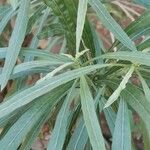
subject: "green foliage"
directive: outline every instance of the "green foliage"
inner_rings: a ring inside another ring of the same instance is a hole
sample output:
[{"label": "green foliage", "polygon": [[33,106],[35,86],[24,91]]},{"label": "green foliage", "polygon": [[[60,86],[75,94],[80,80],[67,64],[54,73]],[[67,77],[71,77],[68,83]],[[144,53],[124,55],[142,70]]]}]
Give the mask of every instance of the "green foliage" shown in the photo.
[{"label": "green foliage", "polygon": [[[112,150],[132,150],[132,131],[131,124],[134,120],[130,116],[135,111],[139,116],[142,121],[141,130],[146,150],[148,150],[150,135],[150,38],[150,10],[146,10],[124,30],[117,22],[115,16],[111,16],[107,8],[108,4],[112,5],[112,1],[88,0],[10,0],[10,4],[8,3],[0,7],[0,40],[0,46],[0,58],[1,62],[0,75],[0,82],[1,90],[5,89],[9,81],[12,80],[12,88],[8,90],[2,103],[0,103],[0,126],[2,131],[0,134],[0,150],[29,150],[39,134],[41,129],[45,122],[51,123],[53,119],[52,133],[48,145],[48,150],[60,150],[64,149],[71,150],[79,150],[90,149],[91,146],[93,150],[106,150],[107,141],[103,135],[103,129],[100,123],[101,118],[99,114],[103,112],[112,136]],[[96,26],[93,18],[107,28],[113,35],[116,39],[108,49],[100,38],[95,26]],[[39,44],[41,39],[48,43],[46,47],[41,50]],[[29,34],[33,35],[31,42],[27,41],[28,45],[24,47],[24,43]],[[38,79],[29,84],[29,77],[33,77],[38,74]],[[59,47],[57,55],[52,52],[55,47]],[[13,29],[9,27],[13,19],[15,21]],[[137,85],[132,81],[136,77]],[[3,37],[8,36],[7,40]]]}]

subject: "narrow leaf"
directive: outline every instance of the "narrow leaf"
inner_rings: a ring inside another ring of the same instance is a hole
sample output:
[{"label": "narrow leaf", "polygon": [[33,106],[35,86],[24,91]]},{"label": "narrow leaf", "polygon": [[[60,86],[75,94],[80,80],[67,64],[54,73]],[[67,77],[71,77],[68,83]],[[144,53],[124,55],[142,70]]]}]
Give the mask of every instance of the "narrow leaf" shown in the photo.
[{"label": "narrow leaf", "polygon": [[[72,135],[68,145],[67,148],[67,150],[82,150],[84,149],[86,144],[88,140],[88,135],[87,131],[83,117],[83,115],[79,120],[79,122],[77,126],[74,131],[73,135]],[[96,109],[101,95],[101,91],[102,90],[98,91],[98,93],[94,100],[95,104],[95,107]]]},{"label": "narrow leaf", "polygon": [[21,48],[25,35],[28,21],[28,14],[30,6],[30,0],[22,0],[21,3],[18,14],[16,21],[16,23],[10,39],[9,41],[9,45],[8,50],[6,55],[4,67],[2,73],[2,77],[3,79],[1,85],[1,89],[2,89],[6,86],[7,82],[9,79],[10,75],[17,60],[17,58]]},{"label": "narrow leaf", "polygon": [[125,89],[126,85],[128,82],[128,81],[132,75],[132,74],[134,71],[134,66],[131,66],[131,67],[123,79],[118,87],[109,98],[106,104],[105,103],[105,108],[110,106],[113,102],[117,100],[120,95],[121,91]]},{"label": "narrow leaf", "polygon": [[131,150],[131,137],[130,124],[128,110],[126,102],[122,99],[120,100],[119,109],[117,115],[115,126],[115,128],[113,136],[112,146],[112,150]]},{"label": "narrow leaf", "polygon": [[42,97],[38,97],[40,98],[36,99],[36,102],[33,103],[32,107],[25,112],[11,127],[3,138],[1,139],[0,144],[1,149],[10,150],[8,149],[16,150],[26,135],[38,120],[43,117],[43,113],[44,113],[48,111],[49,113],[52,109],[57,103],[60,99],[61,95],[67,90],[68,86],[69,85],[65,85],[64,88],[60,87],[54,90],[48,94]]},{"label": "narrow leaf", "polygon": [[146,99],[150,102],[150,89],[145,80],[140,73],[141,72],[137,72],[140,80],[142,84],[143,89],[145,94]]},{"label": "narrow leaf", "polygon": [[52,150],[50,149],[57,150],[61,150],[63,147],[63,143],[64,145],[65,138],[67,134],[67,130],[68,120],[71,112],[70,105],[75,95],[72,94],[75,92],[76,80],[73,85],[69,91],[69,92],[61,108],[57,117],[56,121],[51,137],[50,142],[48,144],[48,150]]},{"label": "narrow leaf", "polygon": [[105,146],[104,141],[100,127],[97,116],[95,110],[94,102],[91,94],[88,85],[84,76],[82,76],[81,79],[80,84],[81,88],[80,92],[81,100],[82,110],[85,123],[89,137],[91,145],[92,145],[93,150],[105,150]]},{"label": "narrow leaf", "polygon": [[88,135],[87,130],[85,126],[85,124],[83,118],[84,117],[82,117],[79,122],[79,123],[74,132],[67,147],[67,150],[83,150],[85,147],[86,143],[88,139]]},{"label": "narrow leaf", "polygon": [[45,80],[29,88],[18,93],[10,98],[6,101],[1,104],[0,105],[0,118],[1,118],[9,114],[18,108],[27,104],[33,100],[34,99],[45,94],[55,88],[72,80],[81,76],[89,73],[97,69],[103,68],[105,67],[112,66],[109,64],[104,64],[100,65],[94,65],[81,68],[69,71],[66,72],[59,75],[55,76],[48,80]]},{"label": "narrow leaf", "polygon": [[9,0],[11,5],[12,5],[13,9],[15,10],[18,6],[19,3],[18,0]]},{"label": "narrow leaf", "polygon": [[136,52],[120,51],[117,52],[109,53],[102,55],[102,58],[114,59],[125,60],[129,61],[135,64],[140,64],[148,66],[150,66],[150,53],[146,53],[138,51]]},{"label": "narrow leaf", "polygon": [[6,26],[9,21],[17,12],[12,9],[8,9],[7,11],[8,11],[5,15],[0,22],[0,35],[1,35]]},{"label": "narrow leaf", "polygon": [[134,44],[131,40],[123,30],[116,22],[111,16],[103,5],[100,0],[89,0],[89,3],[93,8],[96,12],[97,14],[100,18],[102,22],[114,35],[120,42],[133,51],[136,51],[136,48]]},{"label": "narrow leaf", "polygon": [[80,44],[82,36],[82,34],[84,27],[85,20],[86,16],[87,6],[88,0],[79,0],[78,8],[77,19],[76,35],[76,48],[77,54],[79,52]]}]

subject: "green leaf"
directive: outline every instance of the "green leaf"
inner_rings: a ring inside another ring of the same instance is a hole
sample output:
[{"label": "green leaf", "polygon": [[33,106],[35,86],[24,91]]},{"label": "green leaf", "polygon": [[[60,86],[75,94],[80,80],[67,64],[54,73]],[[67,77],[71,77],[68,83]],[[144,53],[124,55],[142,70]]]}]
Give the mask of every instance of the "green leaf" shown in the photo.
[{"label": "green leaf", "polygon": [[14,10],[18,7],[19,3],[18,0],[9,0],[11,5],[12,5],[12,6]]},{"label": "green leaf", "polygon": [[[73,135],[72,135],[68,145],[67,148],[67,150],[82,150],[84,149],[86,144],[88,140],[88,135],[86,127],[84,122],[83,115],[79,120],[79,124],[78,122],[77,126],[74,131]],[[95,107],[96,109],[101,95],[101,91],[96,92],[98,93],[94,100],[95,104]]]},{"label": "green leaf", "polygon": [[70,114],[73,111],[70,108],[70,106],[72,102],[72,101],[76,95],[74,94],[76,93],[75,89],[76,83],[78,81],[75,81],[68,93],[66,99],[65,99],[63,104],[60,110],[56,120],[54,128],[52,133],[51,138],[48,144],[48,150],[52,150],[50,149],[57,150],[62,149],[64,144],[65,138],[67,134],[67,131],[68,121]]},{"label": "green leaf", "polygon": [[106,104],[105,103],[105,108],[110,106],[113,102],[117,100],[120,95],[121,91],[125,89],[126,85],[128,82],[128,81],[132,75],[132,74],[134,71],[134,66],[131,66],[131,67],[127,73],[124,77],[119,86],[118,87],[109,98]]},{"label": "green leaf", "polygon": [[11,10],[12,10],[11,6],[6,4],[7,5],[1,5],[0,8],[0,20]]},{"label": "green leaf", "polygon": [[55,23],[57,24],[51,24],[48,26],[43,28],[41,32],[39,33],[37,37],[40,39],[44,39],[55,36],[60,36],[65,33],[64,29],[63,29],[61,24]]},{"label": "green leaf", "polygon": [[110,130],[110,131],[113,136],[115,126],[116,114],[114,110],[113,111],[112,107],[110,107],[103,109],[104,106],[107,101],[106,100],[104,97],[102,97],[99,103],[99,110],[100,114],[102,110],[103,110],[106,120]]},{"label": "green leaf", "polygon": [[45,5],[40,5],[35,11],[31,17],[29,19],[26,33],[27,34],[31,33],[32,29],[34,25],[38,20],[41,16],[43,11],[46,7]]},{"label": "green leaf", "polygon": [[[91,24],[91,27],[93,38],[95,49],[95,56],[98,57],[102,55],[102,51],[104,51],[104,49],[105,49],[102,41],[99,36],[97,32]],[[98,60],[97,62],[101,64],[103,64],[103,60]]]},{"label": "green leaf", "polygon": [[52,109],[57,103],[60,99],[61,95],[65,93],[65,92],[68,88],[68,85],[65,85],[65,86],[57,88],[48,94],[42,97],[40,97],[33,103],[32,107],[25,112],[11,127],[2,139],[1,138],[0,145],[1,149],[10,150],[8,149],[16,150],[26,135],[32,128],[36,122],[40,119],[42,119],[43,115],[44,114],[48,112],[52,111]]},{"label": "green leaf", "polygon": [[78,9],[77,18],[76,33],[76,52],[78,53],[79,52],[80,44],[82,38],[82,34],[84,27],[84,26],[86,15],[87,8],[88,0],[79,0]]},{"label": "green leaf", "polygon": [[85,123],[89,137],[91,145],[92,145],[93,150],[105,150],[105,146],[104,141],[100,127],[97,116],[95,110],[94,102],[89,88],[85,78],[83,75],[81,78],[80,84],[81,88],[80,92],[81,100],[82,110]]},{"label": "green leaf", "polygon": [[45,80],[39,83],[40,84],[35,84],[35,85],[23,91],[18,93],[10,98],[6,101],[1,104],[0,105],[0,118],[1,118],[9,114],[18,108],[25,105],[29,103],[34,99],[45,94],[55,88],[72,80],[81,76],[89,73],[97,69],[103,68],[105,67],[112,66],[109,64],[106,64],[102,65],[94,65],[81,68],[70,71],[68,71],[59,75],[55,76],[48,80]]},{"label": "green leaf", "polygon": [[116,22],[111,16],[103,5],[100,0],[89,0],[89,3],[93,8],[96,12],[99,17],[104,25],[109,29],[120,42],[133,51],[136,51],[136,48],[134,44],[131,40],[123,30]]},{"label": "green leaf", "polygon": [[[133,40],[135,40],[145,35],[145,36],[150,34],[150,25],[149,27],[150,21],[150,10],[145,10],[145,12],[138,18],[130,24],[129,25],[126,29],[125,27],[125,31],[129,37]],[[118,51],[124,50],[126,49],[125,45],[121,45],[118,49]],[[118,41],[116,41],[113,45],[114,46],[116,46],[121,43]]]},{"label": "green leaf", "polygon": [[14,71],[13,69],[13,74],[11,75],[21,74],[25,73],[29,71],[33,71],[34,73],[34,69],[42,68],[40,69],[44,68],[42,67],[51,66],[65,64],[63,62],[59,62],[55,61],[51,62],[53,61],[44,60],[40,60],[38,61],[32,61],[23,63],[15,66]]},{"label": "green leaf", "polygon": [[144,122],[142,120],[141,123],[141,128],[140,128],[142,131],[143,136],[142,134],[143,137],[144,147],[145,150],[148,150],[150,146],[150,141],[149,143],[150,139],[150,134],[148,133],[149,131],[150,130],[146,127]]},{"label": "green leaf", "polygon": [[137,65],[138,64],[147,65],[145,66],[150,66],[150,53],[146,53],[138,51],[136,52],[118,51],[120,52],[118,52],[108,53],[101,56],[102,58],[113,59],[126,60],[131,62]]},{"label": "green leaf", "polygon": [[150,5],[149,0],[133,0],[135,3],[142,4],[144,7],[149,8],[150,8]]},{"label": "green leaf", "polygon": [[[150,104],[145,97],[142,90],[135,86],[130,84],[129,83],[126,87],[126,89],[122,91],[121,96],[122,96],[124,100],[126,100],[129,105],[137,112],[144,122],[146,126],[148,134],[149,134],[149,138],[150,136],[150,125],[149,127],[150,121]],[[105,80],[108,85],[113,89],[118,86],[118,85],[117,81],[111,81]]]},{"label": "green leaf", "polygon": [[1,35],[4,29],[11,18],[16,15],[17,11],[11,10],[13,9],[8,9],[6,14],[5,15],[2,19],[1,21],[0,19],[0,35]]},{"label": "green leaf", "polygon": [[140,73],[141,72],[137,72],[137,73],[142,84],[143,89],[145,94],[145,96],[150,103],[150,89],[147,84],[145,80]]},{"label": "green leaf", "polygon": [[75,130],[72,136],[71,137],[71,138],[67,147],[67,150],[76,150],[81,149],[79,150],[84,150],[86,144],[88,139],[88,135],[86,127],[84,122],[83,117],[79,120],[79,122],[76,128],[75,129]]},{"label": "green leaf", "polygon": [[71,137],[71,138],[67,147],[67,150],[83,150],[85,147],[86,143],[88,139],[88,135],[86,127],[84,122],[83,117],[82,117],[79,122],[79,123],[74,132],[72,136]]},{"label": "green leaf", "polygon": [[9,41],[9,45],[8,50],[6,55],[4,67],[2,73],[2,77],[3,79],[1,83],[1,89],[2,89],[6,86],[7,82],[9,79],[10,75],[17,60],[18,55],[21,48],[22,44],[24,40],[25,35],[28,21],[28,14],[30,6],[30,0],[22,0],[21,3],[18,14],[16,21],[16,23],[10,39]]},{"label": "green leaf", "polygon": [[42,16],[41,21],[38,27],[38,29],[34,35],[34,36],[31,42],[30,47],[31,48],[37,48],[38,46],[39,41],[38,37],[37,37],[40,32],[41,32],[45,22],[46,21],[49,14],[49,10],[50,9],[46,8],[43,15]]},{"label": "green leaf", "polygon": [[113,136],[112,146],[112,150],[131,150],[131,137],[130,124],[128,110],[127,103],[122,99],[120,100],[119,109],[117,115],[115,126],[115,128]]},{"label": "green leaf", "polygon": [[[47,51],[46,49],[45,51],[43,50],[32,48],[21,48],[21,50],[19,54],[19,56],[23,56],[28,57],[30,56],[35,57],[39,59],[52,61],[65,62],[63,63],[71,62],[71,59],[70,59],[64,55],[55,54]],[[4,47],[6,48],[0,48],[0,58],[5,58],[8,50],[8,47]]]}]

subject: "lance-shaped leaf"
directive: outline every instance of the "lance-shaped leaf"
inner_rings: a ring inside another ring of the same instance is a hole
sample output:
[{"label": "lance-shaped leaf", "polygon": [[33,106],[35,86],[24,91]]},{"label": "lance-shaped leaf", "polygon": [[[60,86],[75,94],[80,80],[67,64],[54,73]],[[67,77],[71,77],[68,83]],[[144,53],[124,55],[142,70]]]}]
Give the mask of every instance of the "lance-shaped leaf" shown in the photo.
[{"label": "lance-shaped leaf", "polygon": [[141,72],[137,72],[140,80],[142,84],[143,89],[145,94],[145,96],[150,103],[150,89],[145,80],[140,73]]},{"label": "lance-shaped leaf", "polygon": [[113,59],[126,60],[131,62],[135,64],[140,64],[148,66],[150,66],[150,53],[146,53],[138,51],[136,52],[135,52],[119,51],[118,52],[108,53],[101,56],[103,58]]},{"label": "lance-shaped leaf", "polygon": [[13,9],[15,10],[18,6],[19,3],[18,0],[9,0],[11,5],[12,5]]},{"label": "lance-shaped leaf", "polygon": [[81,100],[82,110],[85,123],[89,137],[91,145],[92,145],[93,150],[105,150],[105,146],[104,141],[101,130],[98,120],[95,110],[94,102],[89,88],[86,80],[84,76],[82,76],[81,79],[80,84],[81,88],[80,92]]},{"label": "lance-shaped leaf", "polygon": [[103,5],[100,0],[89,0],[89,3],[93,8],[96,12],[99,17],[104,25],[109,29],[120,42],[133,51],[136,51],[136,48],[134,44],[131,40],[123,30],[120,26],[120,25],[116,23],[116,22],[111,16],[108,12],[107,10]]},{"label": "lance-shaped leaf", "polygon": [[76,90],[75,92],[76,80],[73,85],[69,91],[69,92],[61,108],[57,117],[56,121],[51,137],[50,142],[48,144],[48,149],[51,150],[51,149],[56,150],[61,150],[63,147],[63,143],[64,145],[65,138],[67,134],[67,129],[68,121],[70,114],[73,111],[70,108],[71,103],[74,98],[76,95],[75,96]]},{"label": "lance-shaped leaf", "polygon": [[79,49],[82,36],[82,34],[84,26],[86,16],[87,6],[88,0],[79,0],[78,8],[77,19],[76,34],[76,50],[78,53]]},{"label": "lance-shaped leaf", "polygon": [[[83,117],[83,115],[79,120],[79,122],[77,126],[74,131],[73,135],[72,135],[68,145],[67,148],[67,150],[77,150],[81,149],[82,150],[84,149],[86,144],[88,140],[88,135],[87,131]],[[96,109],[101,95],[101,91],[102,90],[98,91],[98,93],[94,100],[95,104],[95,107]]]},{"label": "lance-shaped leaf", "polygon": [[10,98],[6,101],[4,103],[0,104],[0,118],[1,118],[7,115],[15,110],[20,107],[25,105],[29,103],[34,99],[45,94],[55,88],[72,80],[81,76],[89,73],[97,69],[99,69],[105,67],[112,66],[109,64],[102,64],[100,65],[94,65],[81,68],[70,71],[68,71],[59,75],[55,76],[48,80],[45,80],[29,88],[18,93]]},{"label": "lance-shaped leaf", "polygon": [[10,75],[17,60],[18,55],[20,51],[22,44],[23,43],[26,31],[28,20],[29,19],[28,14],[30,6],[30,0],[22,0],[21,3],[18,14],[16,21],[16,23],[10,39],[9,41],[9,45],[8,50],[6,55],[4,67],[2,73],[2,77],[3,79],[1,83],[1,89],[2,89],[6,86],[7,82],[9,79]]},{"label": "lance-shaped leaf", "polygon": [[120,95],[121,91],[124,89],[125,89],[127,83],[130,78],[131,77],[134,70],[134,66],[131,66],[131,67],[123,79],[118,87],[109,98],[106,104],[105,103],[105,108],[110,106],[113,102],[117,100]]},{"label": "lance-shaped leaf", "polygon": [[4,29],[9,21],[17,12],[12,9],[8,9],[7,12],[0,22],[0,35],[1,35]]},{"label": "lance-shaped leaf", "polygon": [[112,146],[112,150],[131,150],[131,136],[130,123],[129,119],[128,108],[126,102],[122,99],[120,100],[119,109],[117,115],[116,121],[115,124],[115,128],[113,136]]},{"label": "lance-shaped leaf", "polygon": [[48,94],[38,98],[37,101],[38,102],[33,103],[33,106],[26,111],[8,130],[4,136],[0,141],[0,145],[1,149],[10,150],[8,149],[16,150],[22,141],[25,137],[28,132],[29,132],[39,119],[42,119],[43,115],[44,114],[53,110],[51,109],[56,105],[59,100],[60,102],[60,96],[62,99],[61,95],[65,93],[66,90],[68,90],[69,84],[66,84],[65,86],[57,88]]}]

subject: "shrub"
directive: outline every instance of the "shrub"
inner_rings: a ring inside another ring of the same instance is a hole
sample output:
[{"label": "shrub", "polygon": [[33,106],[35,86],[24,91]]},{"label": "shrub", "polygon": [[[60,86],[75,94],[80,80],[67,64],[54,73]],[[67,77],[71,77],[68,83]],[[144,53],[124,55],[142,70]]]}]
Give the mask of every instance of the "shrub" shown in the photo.
[{"label": "shrub", "polygon": [[[150,9],[145,9],[141,16],[131,23],[123,30],[119,24],[114,20],[122,18],[125,14],[133,20],[132,16],[122,9],[116,8],[115,2],[95,0],[55,0],[11,0],[11,5],[7,4],[0,6],[0,28],[1,40],[0,42],[1,74],[0,78],[1,90],[5,89],[11,81],[11,89],[8,90],[3,101],[0,105],[0,126],[2,130],[0,144],[0,150],[30,149],[45,122],[50,122],[54,125],[48,145],[48,149],[53,150],[59,150],[63,149],[72,150],[84,149],[84,148],[96,150],[103,150],[107,149],[108,142],[104,135],[100,124],[101,118],[100,114],[104,114],[112,137],[112,150],[130,150],[134,148],[134,144],[132,141],[132,134],[136,129],[133,116],[135,113],[140,117],[138,124],[143,138],[145,150],[149,149],[150,137],[150,69],[150,37]],[[95,25],[95,21],[100,21],[111,33],[112,37],[115,37],[115,42],[108,48],[100,38]],[[47,39],[47,47],[42,49],[39,46],[39,39]],[[10,24],[10,19],[16,21],[12,31]],[[52,53],[56,44],[58,50],[57,54]],[[144,1],[147,7],[149,7],[148,1]],[[30,44],[30,36],[33,37]]]}]

